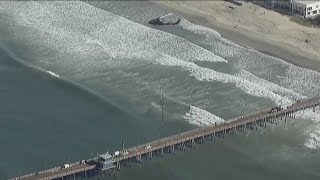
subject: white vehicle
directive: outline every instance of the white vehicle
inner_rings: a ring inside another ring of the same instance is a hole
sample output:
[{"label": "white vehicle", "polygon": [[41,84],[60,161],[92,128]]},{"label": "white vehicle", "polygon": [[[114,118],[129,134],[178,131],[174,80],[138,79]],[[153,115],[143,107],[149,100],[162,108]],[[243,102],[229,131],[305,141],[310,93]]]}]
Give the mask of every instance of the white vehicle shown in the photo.
[{"label": "white vehicle", "polygon": [[120,152],[119,151],[115,151],[114,154],[115,158],[116,157],[120,155]]},{"label": "white vehicle", "polygon": [[70,168],[70,165],[69,164],[65,164],[60,168],[62,169],[66,169]]},{"label": "white vehicle", "polygon": [[82,160],[78,163],[81,164],[85,164],[87,162],[84,160]]},{"label": "white vehicle", "polygon": [[151,147],[151,145],[149,144],[145,146],[145,149],[150,149]]},{"label": "white vehicle", "polygon": [[123,150],[125,151],[121,154],[124,155],[128,155],[129,154],[128,150]]}]

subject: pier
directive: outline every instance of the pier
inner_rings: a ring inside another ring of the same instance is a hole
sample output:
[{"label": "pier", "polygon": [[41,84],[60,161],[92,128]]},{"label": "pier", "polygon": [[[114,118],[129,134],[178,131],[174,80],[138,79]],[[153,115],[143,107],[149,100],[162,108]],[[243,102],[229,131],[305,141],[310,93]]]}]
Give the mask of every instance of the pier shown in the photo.
[{"label": "pier", "polygon": [[266,127],[267,123],[276,123],[276,121],[287,121],[287,118],[293,118],[293,113],[307,109],[312,108],[315,113],[315,107],[320,106],[320,97],[300,100],[290,105],[284,106],[278,106],[252,114],[235,118],[220,124],[215,124],[211,126],[199,128],[174,135],[127,149],[123,148],[120,152],[109,155],[108,153],[100,155],[95,158],[81,162],[70,164],[70,168],[62,169],[59,167],[10,179],[11,180],[39,180],[62,179],[68,178],[69,179],[76,179],[77,177],[86,178],[92,175],[100,175],[104,176],[107,171],[110,176],[112,173],[116,177],[116,171],[119,170],[122,165],[126,165],[129,163],[135,162],[142,163],[143,158],[148,158],[152,159],[152,155],[161,155],[167,153],[174,153],[176,150],[180,150],[184,151],[186,147],[194,148],[197,143],[202,143],[207,140],[215,140],[215,138],[223,138],[228,134],[235,134],[238,132],[244,132],[251,129],[256,129],[259,127]]}]

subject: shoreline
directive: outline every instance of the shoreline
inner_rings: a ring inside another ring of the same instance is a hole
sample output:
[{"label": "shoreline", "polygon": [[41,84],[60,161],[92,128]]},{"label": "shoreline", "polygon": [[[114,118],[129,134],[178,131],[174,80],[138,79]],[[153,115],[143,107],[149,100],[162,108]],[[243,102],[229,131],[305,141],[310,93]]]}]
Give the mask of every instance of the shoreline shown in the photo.
[{"label": "shoreline", "polygon": [[214,17],[211,17],[207,15],[198,13],[191,10],[183,10],[178,7],[174,7],[170,5],[165,2],[154,2],[157,4],[167,9],[171,10],[178,15],[182,16],[186,19],[195,24],[210,28],[218,32],[222,37],[227,39],[235,43],[248,48],[254,49],[262,53],[276,57],[281,59],[287,62],[297,66],[320,72],[320,60],[315,60],[319,58],[318,57],[310,55],[308,57],[307,53],[296,47],[292,46],[289,44],[276,42],[270,39],[262,38],[256,33],[252,31],[249,31],[240,27],[236,28],[231,28],[226,25],[216,21]]}]

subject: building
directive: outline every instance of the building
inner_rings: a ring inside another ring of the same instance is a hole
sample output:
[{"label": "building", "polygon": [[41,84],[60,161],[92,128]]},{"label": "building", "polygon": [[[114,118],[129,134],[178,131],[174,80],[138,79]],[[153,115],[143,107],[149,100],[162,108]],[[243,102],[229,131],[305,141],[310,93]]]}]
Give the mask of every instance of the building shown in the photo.
[{"label": "building", "polygon": [[116,166],[113,164],[115,163],[113,159],[113,156],[107,152],[107,153],[99,155],[98,156],[98,167],[103,170],[106,169],[108,169]]},{"label": "building", "polygon": [[272,3],[273,7],[275,8],[279,8],[284,9],[289,11],[291,10],[291,6],[292,0],[283,0],[277,1],[279,0],[273,0]]},{"label": "building", "polygon": [[291,10],[291,4],[292,0],[260,0],[256,1],[256,2],[263,5],[266,5],[273,8],[282,9]]},{"label": "building", "polygon": [[307,18],[312,18],[318,15],[320,15],[320,0],[307,1],[305,0],[258,0],[257,3],[271,7],[277,9],[281,9],[293,14],[294,15],[298,15]]},{"label": "building", "polygon": [[295,14],[302,16],[306,18],[312,18],[318,15],[320,15],[320,0],[316,1],[305,1],[301,0],[299,1],[293,1],[292,4],[292,12]]}]

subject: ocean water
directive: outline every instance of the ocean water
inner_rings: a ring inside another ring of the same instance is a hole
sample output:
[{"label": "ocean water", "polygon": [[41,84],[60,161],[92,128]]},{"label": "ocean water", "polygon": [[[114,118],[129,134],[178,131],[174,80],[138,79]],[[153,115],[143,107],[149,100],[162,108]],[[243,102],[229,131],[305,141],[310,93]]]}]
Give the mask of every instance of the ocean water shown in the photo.
[{"label": "ocean water", "polygon": [[[113,151],[120,148],[122,138],[128,147],[164,136],[217,122],[227,121],[233,117],[257,111],[276,104],[287,104],[302,98],[320,96],[320,73],[295,66],[284,61],[235,44],[224,38],[216,31],[193,24],[182,17],[180,25],[173,27],[153,27],[146,24],[149,19],[172,12],[153,4],[145,2],[46,2],[42,1],[28,2],[3,2],[0,5],[0,140],[1,147],[0,160],[0,180],[50,167],[59,166],[65,162],[74,161],[91,157],[106,150]],[[194,150],[176,154],[121,170],[117,179],[216,179],[319,179],[320,145],[320,108],[316,113],[305,111],[296,114],[298,118],[286,123],[247,133],[199,146]],[[163,87],[165,102],[164,126],[166,130],[161,134],[160,81]]]}]

